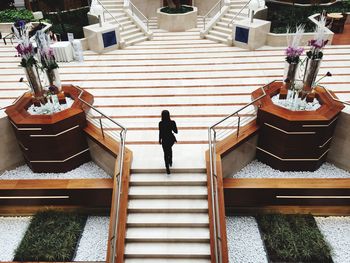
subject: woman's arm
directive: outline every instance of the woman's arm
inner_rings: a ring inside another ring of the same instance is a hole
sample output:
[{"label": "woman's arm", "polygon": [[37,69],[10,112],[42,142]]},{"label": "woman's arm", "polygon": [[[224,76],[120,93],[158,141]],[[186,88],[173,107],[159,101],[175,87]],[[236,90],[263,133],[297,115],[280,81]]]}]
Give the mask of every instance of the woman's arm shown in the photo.
[{"label": "woman's arm", "polygon": [[159,144],[161,144],[161,128],[160,121],[158,127],[159,125]]},{"label": "woman's arm", "polygon": [[177,126],[175,121],[173,121],[173,127],[172,130],[175,131],[173,132],[177,134],[178,132]]}]

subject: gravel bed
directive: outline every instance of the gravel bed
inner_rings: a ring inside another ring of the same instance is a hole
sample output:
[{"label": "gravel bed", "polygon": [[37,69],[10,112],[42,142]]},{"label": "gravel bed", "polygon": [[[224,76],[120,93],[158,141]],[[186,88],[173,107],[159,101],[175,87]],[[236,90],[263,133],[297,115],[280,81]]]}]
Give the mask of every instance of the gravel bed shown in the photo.
[{"label": "gravel bed", "polygon": [[101,178],[111,178],[109,175],[93,162],[88,162],[75,169],[65,173],[35,173],[26,165],[18,167],[13,170],[7,171],[0,175],[0,180],[16,179],[78,179]]},{"label": "gravel bed", "polygon": [[258,225],[254,217],[237,216],[231,217],[226,217],[227,239],[228,244],[229,256],[229,262],[234,263],[267,263],[267,257],[258,227]]},{"label": "gravel bed", "polygon": [[0,261],[12,261],[14,257],[14,253],[22,239],[30,223],[31,217],[0,217]]},{"label": "gravel bed", "polygon": [[269,166],[258,161],[254,160],[241,170],[237,173],[230,176],[230,177],[235,178],[350,178],[350,173],[335,166],[329,163],[324,163],[319,169],[314,172],[303,171],[293,172],[283,172],[274,169]]},{"label": "gravel bed", "polygon": [[350,262],[350,217],[337,217],[332,216],[328,217],[315,217],[318,226],[325,239],[328,243],[332,249],[332,258],[335,263],[341,263]]},{"label": "gravel bed", "polygon": [[109,217],[90,216],[87,220],[82,236],[79,243],[76,255],[74,261],[106,261],[107,245],[109,224]]}]

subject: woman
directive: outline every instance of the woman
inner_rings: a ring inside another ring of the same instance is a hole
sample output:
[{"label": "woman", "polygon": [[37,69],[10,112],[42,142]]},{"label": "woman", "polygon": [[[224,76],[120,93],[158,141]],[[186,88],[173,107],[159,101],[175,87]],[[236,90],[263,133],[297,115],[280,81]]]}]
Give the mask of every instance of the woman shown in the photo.
[{"label": "woman", "polygon": [[173,133],[178,133],[177,127],[175,121],[170,120],[170,114],[168,110],[163,110],[161,114],[161,120],[159,123],[159,144],[161,144],[164,152],[164,158],[167,174],[170,174],[170,171],[169,166],[172,166],[172,147],[176,141],[176,139]]}]

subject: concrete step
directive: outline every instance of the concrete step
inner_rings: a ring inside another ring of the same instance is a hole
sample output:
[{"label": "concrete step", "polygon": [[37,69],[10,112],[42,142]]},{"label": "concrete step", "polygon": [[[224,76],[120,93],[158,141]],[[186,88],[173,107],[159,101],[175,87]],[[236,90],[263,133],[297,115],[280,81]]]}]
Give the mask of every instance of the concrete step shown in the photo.
[{"label": "concrete step", "polygon": [[208,243],[210,240],[210,235],[208,227],[196,228],[184,228],[162,227],[128,227],[126,235],[127,242],[191,242]]},{"label": "concrete step", "polygon": [[217,37],[224,39],[227,39],[229,37],[230,33],[225,33],[218,31],[214,30],[210,30],[209,33],[209,34],[214,36]]},{"label": "concrete step", "polygon": [[227,42],[227,38],[223,38],[219,37],[216,36],[211,34],[211,32],[208,33],[210,34],[205,35],[205,38],[219,43],[223,43],[226,44]]},{"label": "concrete step", "polygon": [[143,200],[135,199],[129,201],[128,207],[128,211],[131,212],[147,213],[151,212],[155,213],[162,212],[174,213],[183,212],[189,213],[208,212],[208,201],[204,199],[203,200],[193,199],[158,199],[154,200],[150,199]]},{"label": "concrete step", "polygon": [[126,46],[130,46],[135,44],[138,43],[145,41],[149,40],[148,39],[148,37],[144,35],[144,34],[140,32],[140,34],[137,34],[136,38],[135,36],[131,39],[129,40],[128,38],[126,41]]},{"label": "concrete step", "polygon": [[140,259],[134,258],[129,258],[124,260],[125,263],[209,263],[211,262],[210,259],[185,259],[183,258],[179,259],[161,258],[144,258]]},{"label": "concrete step", "polygon": [[152,243],[142,242],[133,243],[127,243],[125,249],[125,257],[128,258],[182,258],[210,258],[210,244],[202,243],[166,243],[156,242]]},{"label": "concrete step", "polygon": [[123,28],[125,29],[121,32],[121,36],[124,37],[130,36],[138,33],[141,32],[139,28],[135,27],[136,28],[129,29]]},{"label": "concrete step", "polygon": [[231,34],[232,30],[233,29],[228,28],[230,27],[224,26],[214,26],[212,30],[224,33],[225,34]]},{"label": "concrete step", "polygon": [[224,27],[232,29],[233,25],[222,21],[220,21],[216,23],[216,26]]},{"label": "concrete step", "polygon": [[127,219],[127,223],[128,227],[189,227],[193,228],[204,227],[208,227],[209,223],[209,218],[207,213],[179,213],[175,214],[171,213],[129,213]]},{"label": "concrete step", "polygon": [[140,185],[151,185],[155,186],[164,185],[201,185],[206,186],[207,182],[207,175],[198,173],[199,174],[190,173],[188,174],[172,174],[171,176],[167,176],[163,174],[132,174],[131,178],[130,179],[130,184],[131,186]]},{"label": "concrete step", "polygon": [[135,24],[131,23],[133,24],[123,25],[124,29],[124,32],[127,32],[132,31],[137,29],[138,32],[138,28]]},{"label": "concrete step", "polygon": [[207,199],[207,186],[131,186],[129,192],[129,199],[159,199],[163,198],[172,199]]}]

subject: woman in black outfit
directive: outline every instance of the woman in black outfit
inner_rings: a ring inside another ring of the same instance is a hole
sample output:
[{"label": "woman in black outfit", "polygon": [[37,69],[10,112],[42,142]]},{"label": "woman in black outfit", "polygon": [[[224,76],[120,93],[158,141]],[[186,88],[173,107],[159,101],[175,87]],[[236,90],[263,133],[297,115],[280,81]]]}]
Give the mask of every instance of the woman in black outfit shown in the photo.
[{"label": "woman in black outfit", "polygon": [[170,118],[170,114],[168,110],[163,110],[161,114],[161,120],[159,123],[159,144],[162,144],[162,146],[164,153],[164,158],[167,174],[171,174],[170,173],[169,165],[172,166],[172,147],[176,141],[176,139],[173,133],[178,133],[176,122],[171,120]]}]

